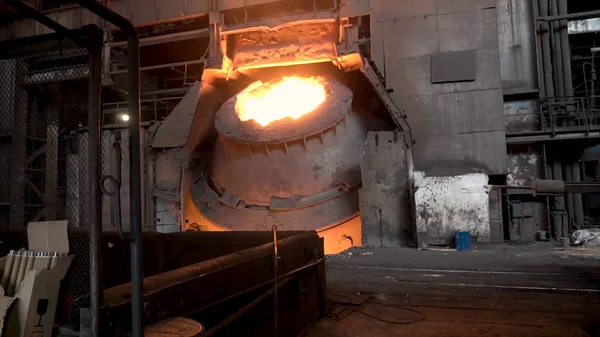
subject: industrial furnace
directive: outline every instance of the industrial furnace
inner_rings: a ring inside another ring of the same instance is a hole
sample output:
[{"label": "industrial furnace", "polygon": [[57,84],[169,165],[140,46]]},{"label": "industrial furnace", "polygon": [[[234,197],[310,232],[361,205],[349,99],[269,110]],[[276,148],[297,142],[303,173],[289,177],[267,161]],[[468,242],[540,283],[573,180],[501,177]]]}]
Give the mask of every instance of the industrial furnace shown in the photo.
[{"label": "industrial furnace", "polygon": [[[283,230],[316,230],[325,240],[325,253],[335,253],[352,246],[362,244],[359,193],[362,181],[361,166],[361,151],[369,131],[388,131],[398,127],[378,96],[377,87],[382,87],[377,76],[365,77],[358,69],[366,69],[375,74],[357,48],[341,52],[338,48],[340,23],[334,18],[284,23],[274,27],[257,27],[221,33],[222,68],[205,70],[193,105],[188,105],[186,113],[194,110],[186,145],[189,156],[186,185],[183,190],[183,214],[185,230],[269,230],[274,224]],[[178,118],[174,112],[158,131],[156,137],[161,138],[169,132],[169,118]]]},{"label": "industrial furnace", "polygon": [[225,102],[215,114],[215,125],[218,135],[210,161],[202,163],[196,169],[190,192],[195,205],[207,220],[227,230],[269,230],[273,224],[287,230],[324,230],[353,220],[359,214],[358,191],[361,181],[359,153],[368,131],[389,129],[388,125],[374,114],[352,106],[353,92],[339,79],[332,76],[300,77],[283,77],[265,82],[255,82]]}]

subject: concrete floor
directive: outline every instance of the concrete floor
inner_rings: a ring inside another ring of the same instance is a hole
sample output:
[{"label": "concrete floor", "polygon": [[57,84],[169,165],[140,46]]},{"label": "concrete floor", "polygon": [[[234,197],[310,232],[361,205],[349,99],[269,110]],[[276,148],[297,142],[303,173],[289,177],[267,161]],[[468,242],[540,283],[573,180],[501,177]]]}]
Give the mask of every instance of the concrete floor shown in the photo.
[{"label": "concrete floor", "polygon": [[553,336],[600,336],[600,250],[574,249],[563,250],[550,244],[519,245],[497,245],[490,248],[468,252],[444,251],[423,251],[399,248],[381,249],[355,249],[329,258],[327,262],[328,289],[332,303],[331,311],[306,334],[310,337],[341,336]]}]

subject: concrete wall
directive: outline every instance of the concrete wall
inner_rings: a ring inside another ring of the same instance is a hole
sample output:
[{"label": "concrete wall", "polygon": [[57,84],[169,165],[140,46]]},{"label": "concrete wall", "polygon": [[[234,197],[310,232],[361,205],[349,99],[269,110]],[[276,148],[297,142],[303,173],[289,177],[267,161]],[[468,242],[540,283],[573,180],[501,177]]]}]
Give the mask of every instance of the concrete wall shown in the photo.
[{"label": "concrete wall", "polygon": [[405,144],[403,134],[387,131],[380,132],[369,132],[362,148],[361,164],[362,188],[359,195],[362,230],[362,244],[372,246],[405,246],[413,240],[414,235],[410,220],[410,200],[408,190],[409,182],[407,172]]},{"label": "concrete wall", "polygon": [[[412,129],[415,142],[415,168],[428,174],[441,175],[470,173],[483,171],[488,174],[501,174],[506,172],[504,119],[496,0],[441,0],[397,1],[373,0],[371,22],[371,55],[378,69],[385,77],[396,104],[405,110]],[[432,84],[431,71],[432,57],[439,54],[472,50],[475,54],[475,81]]]},{"label": "concrete wall", "polygon": [[543,172],[543,159],[540,153],[531,149],[530,151],[514,152],[507,153],[507,184],[512,185],[525,186],[530,184],[532,178],[536,178],[540,179],[544,177]]},{"label": "concrete wall", "polygon": [[415,191],[416,225],[420,248],[429,245],[453,245],[456,231],[466,231],[470,232],[474,242],[486,244],[490,243],[489,198],[484,187],[488,182],[487,175],[480,173],[446,177],[431,177],[422,172],[415,172]]}]

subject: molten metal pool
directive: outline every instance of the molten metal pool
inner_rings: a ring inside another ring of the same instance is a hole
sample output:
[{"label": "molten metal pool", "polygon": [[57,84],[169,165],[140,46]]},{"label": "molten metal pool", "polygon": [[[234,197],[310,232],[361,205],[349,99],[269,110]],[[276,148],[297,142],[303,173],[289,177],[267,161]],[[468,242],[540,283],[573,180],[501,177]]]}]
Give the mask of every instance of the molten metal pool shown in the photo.
[{"label": "molten metal pool", "polygon": [[286,118],[297,119],[315,110],[318,106],[326,100],[326,94],[325,87],[321,82],[323,78],[303,78],[295,76],[286,77],[275,83],[265,83],[258,81],[253,83],[237,95],[237,101],[235,105],[235,110],[240,120],[243,121],[254,120],[264,127],[272,122]]}]

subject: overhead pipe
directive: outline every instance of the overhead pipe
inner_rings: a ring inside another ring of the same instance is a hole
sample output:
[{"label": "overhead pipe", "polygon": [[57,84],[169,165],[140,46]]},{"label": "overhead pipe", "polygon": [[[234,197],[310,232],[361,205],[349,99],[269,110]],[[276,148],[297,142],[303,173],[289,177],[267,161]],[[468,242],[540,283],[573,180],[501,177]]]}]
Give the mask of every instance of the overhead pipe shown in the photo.
[{"label": "overhead pipe", "polygon": [[[560,31],[560,35],[562,58],[563,66],[562,64],[565,96],[572,97],[574,93],[573,89],[573,85],[571,63],[571,56],[569,39],[568,30],[568,20],[564,19],[559,22]],[[567,0],[558,0],[558,14],[562,15],[566,15],[568,12]]]},{"label": "overhead pipe", "polygon": [[[543,22],[540,26],[540,30],[542,50],[542,60],[544,76],[544,82],[546,91],[545,94],[546,97],[554,97],[555,95],[554,91],[553,76],[550,45],[549,26],[548,22]],[[539,6],[540,16],[547,16],[548,14],[549,0],[539,0]]]},{"label": "overhead pipe", "polygon": [[[139,41],[136,30],[131,21],[94,0],[75,0],[79,5],[123,30],[127,34],[128,72],[128,91],[129,127],[130,179],[130,215],[131,237],[131,263],[132,305],[132,337],[143,337],[143,315],[142,290],[143,284],[142,229],[141,219],[142,215],[141,204],[141,155],[140,106]],[[100,313],[94,312],[92,322],[96,322],[92,331],[95,336],[100,336],[98,322]]]},{"label": "overhead pipe", "polygon": [[566,20],[571,21],[576,20],[580,20],[600,17],[600,10],[591,10],[593,11],[578,12],[580,13],[563,14],[552,16],[548,16],[546,12],[546,14],[540,14],[540,17],[538,17],[538,22],[549,22],[559,20]]}]

